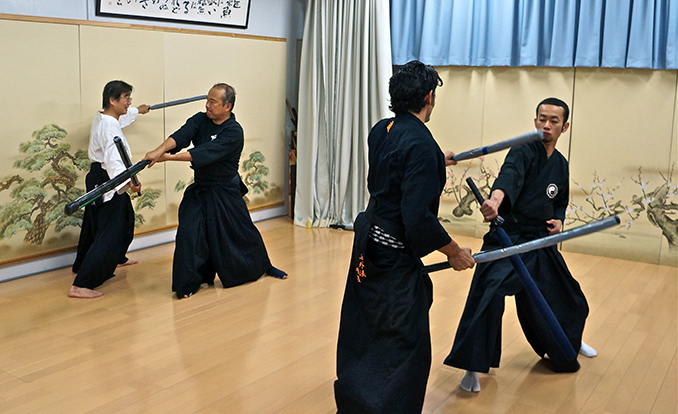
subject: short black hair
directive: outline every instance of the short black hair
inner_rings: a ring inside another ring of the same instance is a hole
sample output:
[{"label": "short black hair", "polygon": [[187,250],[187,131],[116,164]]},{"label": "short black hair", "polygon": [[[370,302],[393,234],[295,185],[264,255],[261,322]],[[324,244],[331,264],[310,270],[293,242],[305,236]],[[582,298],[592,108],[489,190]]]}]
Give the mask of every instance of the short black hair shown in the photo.
[{"label": "short black hair", "polygon": [[121,80],[115,80],[107,83],[104,88],[103,93],[103,99],[102,108],[106,109],[110,107],[110,98],[116,100],[120,99],[120,96],[125,93],[130,93],[133,91],[133,87],[127,83]]},{"label": "short black hair", "polygon": [[567,122],[569,118],[569,108],[567,104],[563,101],[557,98],[551,97],[543,100],[537,105],[536,110],[536,117],[539,118],[539,109],[541,105],[552,105],[562,107],[564,110],[564,116],[563,125]]},{"label": "short black hair", "polygon": [[222,103],[224,106],[228,103],[232,104],[231,110],[233,110],[235,103],[236,94],[235,89],[231,86],[225,83],[217,83],[212,87],[223,90],[224,96]]},{"label": "short black hair", "polygon": [[434,68],[419,61],[414,60],[407,63],[403,66],[390,78],[389,85],[389,92],[391,100],[390,109],[396,114],[408,112],[412,112],[417,113],[425,107],[425,97],[431,91],[435,92],[436,86],[442,86],[443,82]]}]

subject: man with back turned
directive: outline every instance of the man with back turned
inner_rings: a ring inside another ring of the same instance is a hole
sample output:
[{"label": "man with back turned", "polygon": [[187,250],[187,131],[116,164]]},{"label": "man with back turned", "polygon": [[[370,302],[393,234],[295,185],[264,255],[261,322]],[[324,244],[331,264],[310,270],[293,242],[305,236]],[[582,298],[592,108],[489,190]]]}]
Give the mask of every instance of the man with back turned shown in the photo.
[{"label": "man with back turned", "polygon": [[432,303],[432,282],[427,274],[422,274],[423,265],[420,258],[436,250],[443,252],[454,270],[473,268],[474,262],[469,249],[460,247],[451,239],[437,219],[440,196],[446,180],[446,158],[426,126],[435,104],[435,89],[443,83],[434,68],[414,60],[403,66],[389,81],[391,108],[396,117],[381,120],[372,129],[368,137],[369,153],[368,188],[371,196],[366,211],[358,215],[354,223],[355,235],[350,267],[343,300],[337,350],[337,380],[335,384],[335,397],[339,414],[358,413],[418,413],[422,410],[431,361],[429,310]]}]

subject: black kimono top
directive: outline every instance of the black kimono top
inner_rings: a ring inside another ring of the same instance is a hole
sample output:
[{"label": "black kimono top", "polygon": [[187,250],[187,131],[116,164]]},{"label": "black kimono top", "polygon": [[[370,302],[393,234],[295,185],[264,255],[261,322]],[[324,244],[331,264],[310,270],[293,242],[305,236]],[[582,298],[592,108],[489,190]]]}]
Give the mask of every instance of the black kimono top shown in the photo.
[{"label": "black kimono top", "polygon": [[208,118],[204,112],[199,112],[187,120],[185,124],[171,136],[176,142],[177,146],[169,152],[176,153],[192,143],[194,147],[188,150],[192,157],[191,167],[195,172],[195,182],[199,185],[213,185],[219,183],[230,182],[238,173],[239,160],[243,149],[244,141],[243,129],[236,120],[234,114],[220,125],[216,125]]},{"label": "black kimono top", "polygon": [[428,129],[422,121],[410,113],[402,113],[395,117],[379,121],[372,129],[368,137],[369,155],[368,189],[370,193],[370,202],[366,214],[369,219],[388,233],[406,244],[419,258],[450,243],[451,239],[438,220],[438,211],[441,193],[445,185],[446,175],[444,155]]},{"label": "black kimono top", "polygon": [[499,213],[506,221],[504,227],[508,229],[513,225],[538,227],[543,231],[546,227],[546,221],[554,218],[564,221],[569,198],[569,175],[568,162],[558,150],[554,151],[549,159],[544,145],[538,141],[512,148],[509,152],[493,185],[492,190],[501,189],[506,195],[499,209]]}]

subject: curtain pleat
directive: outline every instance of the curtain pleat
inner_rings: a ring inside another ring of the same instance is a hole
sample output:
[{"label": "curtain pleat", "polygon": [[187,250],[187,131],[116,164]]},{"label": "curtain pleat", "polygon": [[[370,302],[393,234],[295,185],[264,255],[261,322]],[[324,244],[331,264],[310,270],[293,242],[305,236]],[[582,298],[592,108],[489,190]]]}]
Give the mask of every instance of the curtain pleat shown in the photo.
[{"label": "curtain pleat", "polygon": [[417,59],[433,65],[484,66],[529,66],[637,68],[658,69],[678,69],[678,0],[394,0],[390,0],[393,63],[398,65]]},{"label": "curtain pleat", "polygon": [[388,81],[391,75],[391,48],[388,0],[308,0],[301,57],[299,98],[297,155],[297,187],[295,201],[295,224],[307,227],[324,227],[335,223],[350,225],[358,213],[364,210],[368,199],[366,186],[367,168],[367,136],[372,125],[388,114]]}]

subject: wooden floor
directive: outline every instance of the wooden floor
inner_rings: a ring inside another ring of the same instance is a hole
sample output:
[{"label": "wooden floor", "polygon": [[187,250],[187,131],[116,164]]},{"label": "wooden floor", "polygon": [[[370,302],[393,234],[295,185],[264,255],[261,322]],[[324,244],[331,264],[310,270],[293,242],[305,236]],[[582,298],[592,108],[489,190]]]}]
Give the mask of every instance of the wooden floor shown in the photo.
[{"label": "wooden floor", "polygon": [[[129,254],[142,263],[117,270],[116,276],[100,288],[106,296],[91,300],[70,299],[65,295],[74,277],[67,268],[0,284],[0,413],[264,413],[310,414],[335,412],[333,393],[336,342],[340,308],[353,233],[336,230],[299,228],[284,217],[258,223],[273,263],[291,274],[287,281],[267,277],[250,284],[229,289],[205,288],[187,300],[175,300],[170,290],[173,243]],[[568,253],[563,254],[587,296],[591,311],[583,338],[599,352],[598,358],[580,358],[582,369],[575,374],[553,374],[536,358],[520,331],[512,299],[508,299],[505,317],[502,365],[488,375],[481,374],[481,393],[469,393],[459,390],[460,371],[441,364],[451,346],[473,272],[444,271],[433,274],[435,298],[431,311],[433,359],[424,413],[676,413],[678,381],[676,352],[677,286],[678,272],[676,268]],[[478,250],[481,240],[458,237],[460,243]],[[444,260],[440,253],[426,258],[428,263]]]}]

